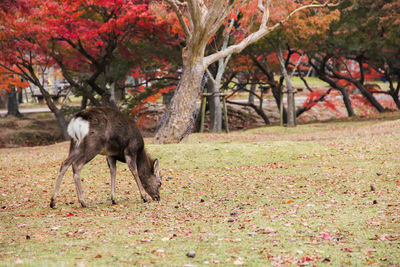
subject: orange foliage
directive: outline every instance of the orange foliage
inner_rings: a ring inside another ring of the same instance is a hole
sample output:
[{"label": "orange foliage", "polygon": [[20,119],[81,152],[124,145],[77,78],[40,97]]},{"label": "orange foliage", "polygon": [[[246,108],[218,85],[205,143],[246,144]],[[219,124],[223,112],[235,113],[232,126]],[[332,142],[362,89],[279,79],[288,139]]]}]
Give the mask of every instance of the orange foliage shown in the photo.
[{"label": "orange foliage", "polygon": [[18,91],[23,90],[21,89],[26,88],[30,85],[29,84],[28,82],[23,81],[22,82],[20,77],[12,73],[11,73],[3,68],[0,68],[0,96],[4,90],[6,91],[10,91],[11,89],[15,89]]},{"label": "orange foliage", "polygon": [[[306,9],[297,13],[291,17],[288,21],[284,23],[281,29],[287,37],[286,39],[296,43],[300,42],[303,46],[307,45],[308,46],[313,45],[315,38],[320,38],[324,37],[326,30],[329,28],[330,22],[338,19],[341,13],[337,10],[332,11],[325,8],[318,8],[316,9]],[[238,5],[237,12],[239,12],[243,15],[240,21],[241,29],[235,33],[235,37],[240,40],[256,29],[261,21],[260,13],[258,7],[258,0],[252,0],[248,1],[241,1]],[[278,0],[272,0],[270,7],[270,16],[268,25],[272,26],[286,18],[295,9],[305,5],[314,3],[314,1],[298,1],[288,0],[284,1]],[[309,37],[313,35],[313,39]],[[297,46],[295,45],[291,44],[291,46]]]}]

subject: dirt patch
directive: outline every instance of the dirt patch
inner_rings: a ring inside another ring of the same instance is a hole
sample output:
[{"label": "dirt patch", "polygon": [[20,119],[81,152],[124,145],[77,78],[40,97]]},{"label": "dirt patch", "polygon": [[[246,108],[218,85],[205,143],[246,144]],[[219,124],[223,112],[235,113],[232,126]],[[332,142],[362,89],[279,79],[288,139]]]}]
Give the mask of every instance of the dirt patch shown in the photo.
[{"label": "dirt patch", "polygon": [[19,117],[9,116],[0,118],[0,148],[10,147],[29,146],[47,145],[62,141],[62,137],[56,121],[51,113],[39,113],[37,114],[27,114],[20,118]]}]

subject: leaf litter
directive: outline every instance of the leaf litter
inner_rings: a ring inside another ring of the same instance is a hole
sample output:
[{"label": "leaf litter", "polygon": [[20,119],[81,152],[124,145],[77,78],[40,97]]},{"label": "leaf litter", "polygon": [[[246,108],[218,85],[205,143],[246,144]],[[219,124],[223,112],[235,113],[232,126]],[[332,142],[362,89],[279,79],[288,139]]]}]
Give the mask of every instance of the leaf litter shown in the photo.
[{"label": "leaf litter", "polygon": [[[216,136],[213,140],[207,140],[207,135],[193,135],[188,143],[166,146],[149,144],[149,152],[160,158],[164,178],[161,202],[142,203],[132,177],[123,163],[117,166],[117,205],[111,205],[109,176],[105,159],[99,156],[82,170],[84,193],[92,208],[84,209],[79,207],[70,170],[65,176],[55,211],[48,207],[59,165],[66,156],[69,144],[65,143],[44,147],[9,149],[2,150],[0,195],[3,207],[0,211],[1,220],[0,255],[2,264],[42,265],[47,263],[88,264],[104,265],[114,263],[121,265],[203,265],[296,265],[303,266],[325,264],[338,265],[393,265],[400,262],[399,247],[399,191],[400,157],[394,144],[400,138],[400,121],[389,123],[374,121],[357,124],[302,125],[288,133],[284,130],[271,127]],[[196,257],[185,256],[189,251],[195,251]],[[393,134],[385,136],[388,126]],[[48,247],[57,247],[56,253]],[[231,143],[222,142],[226,137]]]}]

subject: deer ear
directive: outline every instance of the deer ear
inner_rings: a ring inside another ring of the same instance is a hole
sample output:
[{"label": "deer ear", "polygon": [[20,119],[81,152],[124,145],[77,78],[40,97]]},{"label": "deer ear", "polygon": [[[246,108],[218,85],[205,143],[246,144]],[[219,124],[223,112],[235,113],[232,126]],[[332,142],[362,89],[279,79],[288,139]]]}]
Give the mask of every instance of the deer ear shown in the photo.
[{"label": "deer ear", "polygon": [[158,159],[155,159],[153,162],[153,170],[155,174],[158,170],[159,168],[159,163]]}]

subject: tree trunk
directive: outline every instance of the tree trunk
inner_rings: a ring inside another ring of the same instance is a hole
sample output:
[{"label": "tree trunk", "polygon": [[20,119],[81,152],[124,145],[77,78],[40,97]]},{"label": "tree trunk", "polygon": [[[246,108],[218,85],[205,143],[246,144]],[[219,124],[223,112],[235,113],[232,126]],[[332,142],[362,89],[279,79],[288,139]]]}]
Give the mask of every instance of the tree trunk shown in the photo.
[{"label": "tree trunk", "polygon": [[71,138],[70,137],[67,132],[67,127],[68,125],[63,112],[59,109],[56,106],[52,100],[50,96],[46,95],[47,96],[44,96],[46,102],[49,108],[55,116],[63,138],[64,140],[68,140]]},{"label": "tree trunk", "polygon": [[295,127],[296,125],[296,116],[295,105],[294,92],[293,87],[285,66],[285,62],[283,58],[281,49],[279,49],[278,56],[278,58],[280,62],[281,70],[285,80],[288,95],[287,100],[287,117],[288,115],[287,122],[287,126],[290,127]]},{"label": "tree trunk", "polygon": [[118,107],[116,95],[115,86],[115,82],[112,82],[112,83],[109,89],[110,91],[110,99],[109,99],[111,106],[117,109],[119,109]]},{"label": "tree trunk", "polygon": [[317,75],[319,79],[326,82],[333,88],[339,91],[342,95],[343,101],[347,112],[349,117],[355,116],[355,114],[350,98],[349,93],[347,89],[343,87],[338,85],[334,80],[330,79],[325,75],[319,71],[317,71]]},{"label": "tree trunk", "polygon": [[366,98],[377,111],[381,113],[384,112],[384,108],[382,106],[376,99],[370,91],[366,89],[364,85],[360,82],[356,82],[355,84],[360,91],[362,95]]},{"label": "tree trunk", "polygon": [[[269,81],[268,84],[270,85],[272,93],[276,103],[278,110],[280,110],[281,97],[283,97],[283,95],[281,92],[281,87],[275,82],[273,73],[269,67],[268,64],[263,65],[253,56],[251,56],[252,59],[256,66],[267,76]],[[283,123],[287,123],[287,112],[284,106],[281,120],[282,118]]]},{"label": "tree trunk", "polygon": [[[266,125],[270,125],[271,124],[268,118],[263,109],[258,107],[254,104],[250,104],[250,108],[251,106],[256,112],[259,116],[261,116],[264,121],[264,122]],[[260,101],[262,101],[261,99]]]},{"label": "tree trunk", "polygon": [[342,89],[344,90],[338,90],[341,92],[343,99],[343,101],[347,111],[349,117],[351,117],[355,115],[354,110],[352,106],[348,91],[347,89]]},{"label": "tree trunk", "polygon": [[3,95],[1,94],[6,90],[0,89],[0,108],[6,108],[7,104],[6,106],[7,101],[7,97],[6,97]]},{"label": "tree trunk", "polygon": [[14,88],[10,88],[10,91],[7,92],[8,97],[7,102],[7,107],[8,111],[7,115],[19,116],[23,116],[22,115],[19,111],[18,101],[17,97],[17,93],[15,89]]},{"label": "tree trunk", "polygon": [[397,82],[397,85],[395,89],[394,83],[390,75],[388,70],[385,70],[385,77],[389,83],[389,92],[388,92],[391,97],[392,97],[394,102],[395,102],[397,108],[400,110],[400,102],[399,97],[400,85],[400,81]]},{"label": "tree trunk", "polygon": [[213,95],[207,97],[207,100],[209,104],[210,118],[211,123],[210,124],[210,129],[214,132],[221,132],[222,130],[222,107],[219,95],[219,91],[218,88],[216,88],[215,84],[211,79],[207,79],[207,92],[212,94]]},{"label": "tree trunk", "polygon": [[53,112],[55,116],[61,132],[64,141],[65,140],[69,140],[70,138],[69,134],[68,136],[67,127],[68,125],[66,120],[65,117],[64,113],[59,109],[58,109],[54,111]]},{"label": "tree trunk", "polygon": [[88,101],[88,97],[84,94],[83,93],[82,97],[80,110],[82,110],[86,109]]},{"label": "tree trunk", "polygon": [[400,110],[400,105],[399,96],[397,94],[393,93],[390,94],[393,99],[394,103],[395,103],[397,108]]},{"label": "tree trunk", "polygon": [[266,125],[270,125],[270,122],[267,116],[262,108],[262,105],[258,107],[253,103],[247,102],[249,103],[244,103],[231,101],[227,100],[227,104],[228,103],[235,105],[243,106],[252,108],[264,121]]},{"label": "tree trunk", "polygon": [[23,103],[23,92],[22,89],[19,93],[18,91],[18,103],[21,104]]},{"label": "tree trunk", "polygon": [[[105,78],[103,88],[101,88],[103,92],[102,96],[103,104],[106,106],[110,106],[116,109],[119,109],[118,106],[115,91],[115,87],[116,85],[110,69],[110,66],[106,66],[105,69]],[[92,87],[95,85],[95,80],[94,82],[93,80]]]},{"label": "tree trunk", "polygon": [[254,104],[254,95],[256,91],[256,84],[254,83],[252,83],[250,89],[248,100],[248,101],[250,104]]},{"label": "tree trunk", "polygon": [[[273,94],[278,110],[280,110],[281,97],[282,99],[284,96],[284,94],[283,94],[280,86],[276,86],[276,84],[275,82],[273,86],[271,86],[271,90]],[[282,118],[283,123],[287,123],[287,111],[285,107],[283,105],[282,116],[281,120]]]},{"label": "tree trunk", "polygon": [[325,69],[321,67],[322,68],[317,68],[317,66],[316,65],[312,65],[314,70],[315,70],[317,75],[319,79],[327,83],[333,88],[339,91],[342,95],[344,104],[346,108],[349,117],[351,117],[355,115],[350,98],[349,94],[347,89],[339,85],[333,80],[329,78],[328,77],[325,73]]},{"label": "tree trunk", "polygon": [[117,103],[120,101],[125,100],[125,79],[120,79],[115,82],[115,96]]},{"label": "tree trunk", "polygon": [[155,140],[160,143],[176,143],[181,141],[186,135],[190,134],[196,117],[196,102],[199,98],[201,83],[204,73],[203,63],[198,60],[194,59],[190,65],[185,65],[184,72],[179,85],[177,88],[169,106],[165,113],[164,118],[155,136]]},{"label": "tree trunk", "polygon": [[52,112],[55,116],[60,129],[61,134],[64,140],[69,140],[70,138],[67,132],[67,124],[64,113],[56,106],[50,95],[43,86],[43,85],[39,80],[36,75],[32,67],[28,67],[31,77],[30,81],[36,85],[39,89],[46,102],[47,105]]}]

